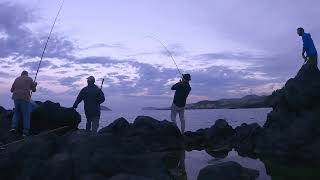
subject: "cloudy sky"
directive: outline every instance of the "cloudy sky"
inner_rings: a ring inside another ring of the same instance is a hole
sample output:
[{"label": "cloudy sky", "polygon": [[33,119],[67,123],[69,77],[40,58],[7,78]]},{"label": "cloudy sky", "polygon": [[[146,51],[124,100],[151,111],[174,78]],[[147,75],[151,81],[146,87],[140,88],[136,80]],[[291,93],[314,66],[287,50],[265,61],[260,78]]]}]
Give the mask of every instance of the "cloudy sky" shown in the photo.
[{"label": "cloudy sky", "polygon": [[[98,86],[105,77],[104,92],[107,98],[106,105],[114,109],[129,108],[138,108],[146,106],[169,106],[172,100],[173,92],[169,90],[171,85],[178,80],[179,75],[173,62],[160,43],[146,36],[152,36],[164,42],[172,53],[182,71],[192,75],[192,92],[188,101],[195,102],[199,100],[238,97],[250,94],[268,94],[282,86],[287,79],[294,76],[302,64],[301,53],[302,39],[296,35],[296,28],[302,26],[311,34],[319,50],[320,44],[320,23],[318,22],[320,1],[316,0],[294,1],[290,0],[226,0],[222,1],[212,0],[102,0],[81,1],[77,0],[66,0],[47,50],[38,79],[38,92],[33,95],[33,100],[52,100],[66,106],[71,106],[77,94],[86,84],[86,77],[93,74],[97,79]],[[0,97],[2,106],[12,107],[10,88],[15,78],[24,70],[28,70],[31,77],[34,77],[43,47],[53,21],[59,8],[61,1],[55,0],[0,0]]]}]

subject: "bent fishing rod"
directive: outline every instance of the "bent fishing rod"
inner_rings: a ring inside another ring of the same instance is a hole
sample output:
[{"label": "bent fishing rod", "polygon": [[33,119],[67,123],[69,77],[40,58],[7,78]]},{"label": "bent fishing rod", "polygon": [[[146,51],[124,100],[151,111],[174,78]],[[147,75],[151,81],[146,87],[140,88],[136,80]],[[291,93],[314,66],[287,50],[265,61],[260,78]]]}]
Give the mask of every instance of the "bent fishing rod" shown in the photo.
[{"label": "bent fishing rod", "polygon": [[158,39],[152,36],[146,36],[146,38],[149,38],[154,40],[160,43],[164,48],[167,52],[169,56],[170,56],[176,67],[181,77],[182,79],[183,77],[183,75],[180,70],[175,60],[176,59],[174,59],[172,54],[162,41],[161,41]]},{"label": "bent fishing rod", "polygon": [[42,61],[46,50],[50,39],[51,37],[51,35],[55,26],[56,22],[63,7],[65,0],[63,0],[61,4],[58,12],[55,18],[54,22],[52,26],[49,34],[47,39],[43,50],[42,53],[39,64],[38,65],[37,71],[34,79],[34,81],[35,83],[39,72],[39,70],[41,66]]}]

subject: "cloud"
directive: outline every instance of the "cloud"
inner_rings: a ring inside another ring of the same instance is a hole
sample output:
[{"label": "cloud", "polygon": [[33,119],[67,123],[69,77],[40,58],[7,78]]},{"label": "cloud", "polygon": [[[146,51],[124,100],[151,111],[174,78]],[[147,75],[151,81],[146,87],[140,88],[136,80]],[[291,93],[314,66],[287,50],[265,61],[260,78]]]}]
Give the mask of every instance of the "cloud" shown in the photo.
[{"label": "cloud", "polygon": [[2,72],[0,72],[0,78],[5,78],[10,77],[12,76],[8,73]]},{"label": "cloud", "polygon": [[124,44],[119,43],[113,44],[99,43],[97,43],[86,47],[80,48],[78,49],[81,50],[86,50],[100,48],[108,48],[123,49],[127,49]]},{"label": "cloud", "polygon": [[[38,61],[34,61],[30,62],[26,62],[19,66],[24,68],[28,68],[32,71],[36,71],[38,67],[40,62]],[[44,61],[42,61],[41,66],[41,68],[44,68],[49,67],[53,65],[50,61],[46,60]]]},{"label": "cloud", "polygon": [[[263,94],[271,93],[275,88],[281,87],[288,77],[293,77],[301,65],[300,56],[300,39],[294,33],[290,34],[289,29],[294,31],[293,24],[297,24],[303,18],[312,19],[311,12],[315,12],[315,7],[311,7],[309,13],[294,15],[299,20],[284,21],[289,19],[279,7],[270,6],[264,1],[260,4],[252,1],[253,10],[247,12],[246,4],[234,2],[234,8],[217,2],[217,6],[207,6],[214,9],[209,12],[221,14],[213,17],[207,16],[210,20],[207,25],[214,31],[210,31],[236,42],[241,42],[249,50],[238,49],[222,51],[214,51],[210,45],[205,44],[204,51],[202,46],[196,47],[199,51],[194,52],[182,44],[172,43],[167,46],[172,55],[176,58],[181,71],[192,75],[192,90],[190,99],[194,100],[209,99],[215,99],[223,97],[239,97],[250,93]],[[104,91],[120,108],[125,103],[133,105],[140,103],[170,103],[174,92],[169,89],[171,85],[179,80],[179,74],[170,58],[166,58],[169,54],[160,44],[154,43],[157,47],[154,51],[147,48],[142,54],[135,51],[127,51],[132,55],[119,57],[115,54],[106,56],[90,56],[84,53],[80,56],[75,55],[80,51],[99,48],[120,49],[127,48],[127,44],[115,44],[97,43],[82,47],[74,41],[58,33],[53,33],[42,66],[42,72],[39,78],[39,90],[36,96],[43,99],[48,98],[65,101],[73,101],[80,89],[86,85],[86,76],[95,75],[99,86],[103,77],[105,80]],[[38,18],[30,8],[11,3],[0,3],[0,80],[9,85],[13,78],[19,74],[22,68],[27,68],[34,72],[37,68],[46,38],[47,32],[32,32],[29,25],[38,22]],[[268,20],[263,10],[264,6],[268,8],[274,7],[279,20],[272,15]],[[288,15],[293,15],[293,8],[289,3]],[[316,25],[310,31],[317,32],[320,26]],[[9,87],[1,86],[0,91],[8,91]],[[313,34],[314,39],[319,38],[319,34]],[[141,49],[144,45],[138,44],[137,49]],[[286,28],[283,23],[290,23]],[[271,21],[275,20],[276,28]],[[203,34],[203,36],[210,36],[210,34]],[[234,14],[229,17],[227,13]],[[131,57],[126,59],[122,57]]]},{"label": "cloud", "polygon": [[60,84],[66,86],[70,86],[74,84],[75,82],[79,80],[79,78],[75,77],[67,77],[59,79]]},{"label": "cloud", "polygon": [[[41,33],[39,34],[32,32],[28,25],[32,23],[36,23],[38,18],[35,15],[33,10],[27,7],[14,3],[4,2],[0,2],[0,31],[2,35],[5,35],[5,38],[0,38],[0,58],[8,57],[13,55],[16,56],[22,56],[32,58],[41,56],[47,37],[46,33]],[[71,54],[75,48],[74,43],[65,37],[64,37],[55,33],[51,36],[45,56],[51,58],[55,57],[64,58],[70,57],[70,53]]]}]

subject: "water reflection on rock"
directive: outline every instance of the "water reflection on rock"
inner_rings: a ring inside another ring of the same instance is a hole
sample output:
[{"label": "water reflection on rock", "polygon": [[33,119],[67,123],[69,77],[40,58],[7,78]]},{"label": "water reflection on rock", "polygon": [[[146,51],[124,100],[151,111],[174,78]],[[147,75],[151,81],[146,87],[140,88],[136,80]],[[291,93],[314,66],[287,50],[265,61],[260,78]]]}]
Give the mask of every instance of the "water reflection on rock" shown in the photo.
[{"label": "water reflection on rock", "polygon": [[184,151],[175,151],[168,153],[166,158],[165,161],[169,172],[172,177],[176,180],[186,180],[188,179],[186,171],[185,161],[186,155],[186,151],[182,150]]},{"label": "water reflection on rock", "polygon": [[[192,167],[198,166],[202,166],[201,167],[197,173],[190,171],[195,174],[188,174],[189,176],[194,178],[189,178],[189,180],[195,180],[197,175],[198,175],[199,171],[209,165],[217,165],[225,162],[229,162],[231,161],[239,163],[242,166],[246,168],[257,170],[259,171],[259,175],[256,180],[271,180],[271,178],[267,175],[265,165],[258,159],[254,159],[247,157],[243,157],[239,155],[236,151],[233,150],[229,152],[225,158],[219,158],[213,157],[208,154],[204,151],[192,151],[188,153],[187,152],[187,156],[186,160],[188,163],[188,159],[192,159],[192,161],[198,163],[197,165],[192,165]],[[197,158],[202,160],[195,161],[193,160]],[[188,164],[187,162],[187,166],[191,166]]]}]

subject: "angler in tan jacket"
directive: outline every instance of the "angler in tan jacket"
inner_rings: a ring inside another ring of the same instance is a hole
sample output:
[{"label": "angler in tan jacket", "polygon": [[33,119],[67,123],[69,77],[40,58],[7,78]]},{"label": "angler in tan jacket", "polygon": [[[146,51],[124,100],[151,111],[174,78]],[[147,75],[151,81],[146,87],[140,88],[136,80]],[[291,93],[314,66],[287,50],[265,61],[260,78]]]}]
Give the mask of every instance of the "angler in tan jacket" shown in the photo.
[{"label": "angler in tan jacket", "polygon": [[14,115],[12,121],[12,127],[11,131],[15,133],[22,115],[23,121],[23,135],[25,136],[29,135],[30,123],[31,104],[30,103],[31,95],[31,91],[36,93],[36,89],[37,83],[33,82],[32,78],[29,77],[27,71],[23,71],[20,77],[16,78],[12,86],[11,91],[13,94],[12,98],[14,101],[15,108],[14,111]]}]

